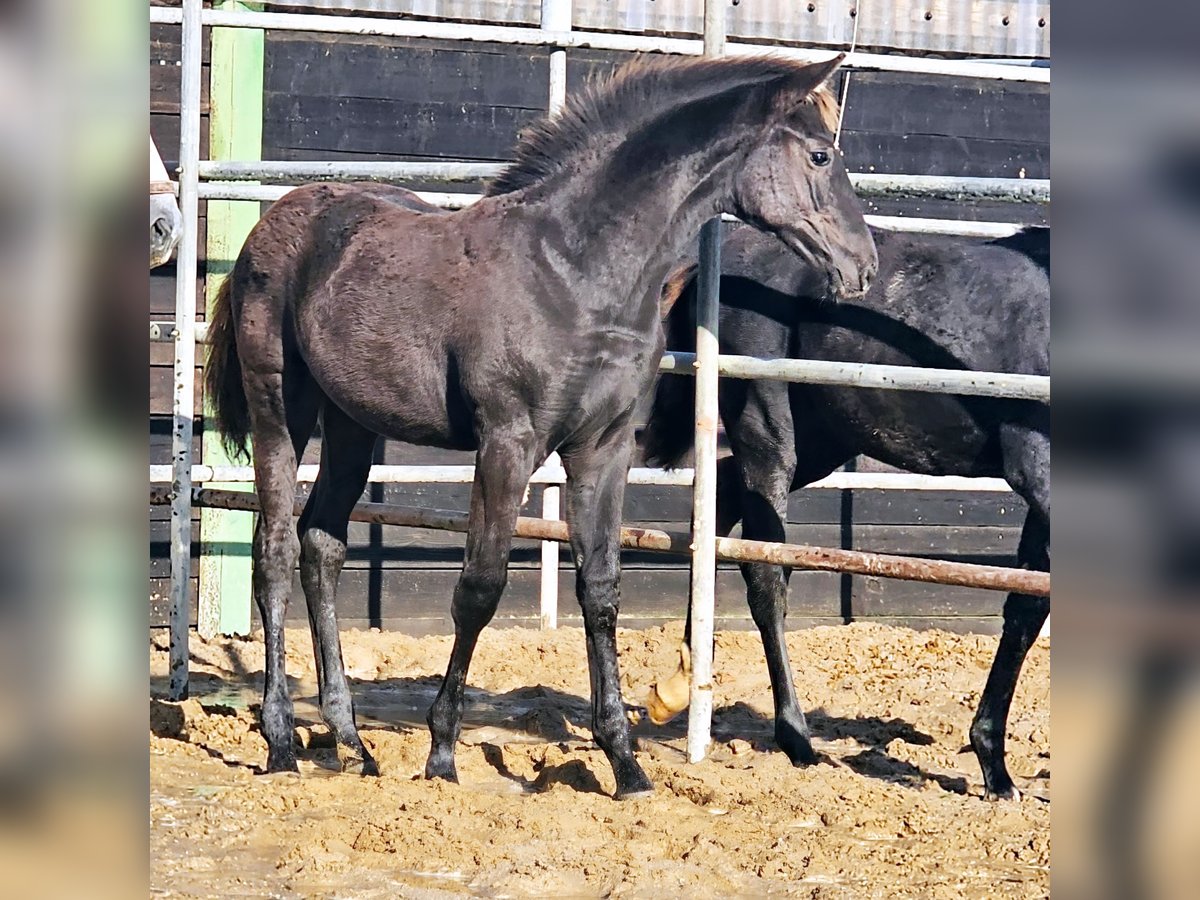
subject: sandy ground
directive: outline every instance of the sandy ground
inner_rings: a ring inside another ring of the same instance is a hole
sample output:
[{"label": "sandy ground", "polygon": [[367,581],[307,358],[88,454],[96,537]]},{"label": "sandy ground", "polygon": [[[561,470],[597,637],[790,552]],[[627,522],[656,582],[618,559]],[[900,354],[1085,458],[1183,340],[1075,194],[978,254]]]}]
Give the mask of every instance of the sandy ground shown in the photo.
[{"label": "sandy ground", "polygon": [[[150,830],[153,892],[165,896],[379,897],[512,896],[727,897],[776,893],[806,897],[1042,897],[1049,891],[1049,638],[1039,639],[1026,665],[1009,726],[1009,766],[1026,796],[1018,803],[984,801],[977,762],[966,748],[966,732],[994,651],[995,639],[867,625],[796,631],[789,640],[799,690],[825,764],[797,770],[771,745],[771,694],[756,633],[719,633],[713,745],[710,759],[694,767],[683,760],[686,715],[662,728],[639,723],[640,759],[658,788],[652,797],[616,802],[608,761],[589,742],[588,678],[581,631],[487,630],[472,667],[458,768],[462,785],[425,782],[420,776],[430,740],[423,719],[449,654],[449,638],[352,631],[342,637],[364,737],[383,770],[379,779],[343,774],[314,706],[316,688],[308,631],[288,631],[288,658],[302,751],[300,775],[259,775],[267,750],[254,722],[263,661],[261,640],[192,641],[193,698],[180,705],[151,700]],[[641,704],[648,683],[671,672],[681,627],[621,632],[622,674],[627,702]],[[155,634],[151,649],[152,692],[161,695],[166,673],[165,634]]]}]

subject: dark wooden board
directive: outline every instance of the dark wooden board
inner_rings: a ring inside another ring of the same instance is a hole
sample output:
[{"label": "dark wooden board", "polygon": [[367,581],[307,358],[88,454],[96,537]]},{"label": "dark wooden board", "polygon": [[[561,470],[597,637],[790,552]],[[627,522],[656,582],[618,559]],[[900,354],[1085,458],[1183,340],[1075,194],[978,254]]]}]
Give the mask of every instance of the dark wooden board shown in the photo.
[{"label": "dark wooden board", "polygon": [[284,149],[354,150],[360,152],[408,153],[434,158],[498,161],[509,159],[519,131],[541,115],[538,110],[491,106],[472,102],[431,102],[418,98],[388,99],[301,95],[268,92],[264,98],[264,131],[270,135],[269,147]]},{"label": "dark wooden board", "polygon": [[487,44],[455,44],[446,42],[347,36],[330,37],[268,32],[265,45],[264,154],[270,157],[289,158],[321,152],[497,161],[508,159],[520,129],[545,112],[547,101],[545,82],[546,50]]},{"label": "dark wooden board", "polygon": [[1049,143],[1049,85],[889,72],[854,72],[851,77],[844,122],[844,131],[952,136],[969,139],[993,139],[1000,136],[1009,141],[1042,144]]},{"label": "dark wooden board", "polygon": [[[438,631],[451,632],[450,603],[458,573],[451,570],[400,569],[377,572],[347,569],[339,582],[338,615],[343,627],[352,622],[438,622]],[[904,624],[935,618],[947,623],[960,620],[998,619],[1005,598],[1001,593],[853,577],[851,608],[853,617]],[[657,622],[683,619],[686,613],[688,574],[686,569],[630,569],[623,573],[621,623],[629,628],[632,620],[651,619]],[[841,576],[828,573],[794,573],[790,582],[788,627],[799,627],[815,617],[831,623],[841,621]],[[538,619],[540,574],[533,568],[513,568],[495,620],[497,624],[515,620],[534,624]],[[751,623],[742,577],[736,570],[718,571],[716,615],[719,621]],[[167,574],[154,571],[151,578],[151,625],[166,623]],[[560,576],[559,616],[564,625],[578,619],[579,611],[574,599],[573,574],[565,570]],[[287,614],[288,621],[298,624],[306,619],[306,604],[296,577]]]},{"label": "dark wooden board", "polygon": [[418,98],[434,103],[457,103],[469,98],[474,104],[546,110],[546,88],[539,92],[536,85],[545,84],[548,61],[547,49],[473,42],[469,44],[427,40],[267,31],[264,50],[264,90],[301,96],[332,96],[381,99]]},{"label": "dark wooden board", "polygon": [[923,175],[1018,178],[1023,169],[1026,178],[1049,178],[1049,144],[1011,141],[1003,138],[987,139],[972,139],[956,136],[879,132],[863,132],[846,130],[842,136],[842,146],[850,171],[869,171]]}]

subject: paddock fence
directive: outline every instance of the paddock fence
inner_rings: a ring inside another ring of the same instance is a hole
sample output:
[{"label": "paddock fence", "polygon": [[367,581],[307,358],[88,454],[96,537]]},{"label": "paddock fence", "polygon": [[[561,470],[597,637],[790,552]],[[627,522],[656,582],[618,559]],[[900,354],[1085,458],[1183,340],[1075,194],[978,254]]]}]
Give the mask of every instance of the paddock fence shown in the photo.
[{"label": "paddock fence", "polygon": [[[704,40],[571,29],[571,0],[541,0],[541,28],[363,16],[251,11],[233,3],[206,10],[201,0],[183,0],[178,7],[151,6],[150,23],[180,26],[180,137],[178,193],[185,226],[177,263],[174,321],[152,322],[150,339],[170,341],[174,347],[171,466],[151,466],[151,504],[170,504],[170,694],[186,696],[189,581],[193,507],[256,509],[253,493],[193,487],[198,484],[246,485],[254,480],[251,467],[196,463],[193,452],[196,348],[204,339],[203,323],[196,322],[198,201],[273,201],[300,182],[362,180],[467,183],[496,174],[496,165],[467,163],[216,160],[201,159],[202,41],[204,28],[288,31],[508,44],[549,49],[548,109],[560,109],[566,94],[565,55],[584,48],[693,55],[772,53],[804,62],[829,58],[830,50],[724,41],[724,5],[706,1]],[[718,376],[1010,398],[1049,403],[1049,378],[1018,374],[721,356],[716,351],[716,286],[719,280],[717,229],[706,227],[711,240],[701,242],[697,354],[667,353],[660,368],[663,374],[698,378],[695,469],[669,471],[634,468],[629,483],[691,487],[695,500],[691,534],[625,528],[622,540],[638,548],[693,556],[692,714],[689,719],[689,758],[703,758],[710,735],[713,601],[712,561],[716,558],[759,561],[827,571],[852,572],[1048,595],[1050,575],[1016,569],[715,537],[716,389]],[[851,178],[862,196],[1048,203],[1049,181],[1023,178],[981,178],[855,173]],[[1023,60],[978,61],[850,51],[847,70],[915,73],[1049,84],[1049,69]],[[559,543],[565,539],[565,525],[558,520],[558,487],[566,475],[553,455],[531,480],[545,486],[541,519],[521,518],[517,533],[542,541],[541,623],[553,628],[557,620]],[[884,473],[839,472],[811,488],[1006,491],[1003,481]],[[998,238],[1015,232],[1012,223],[908,217],[868,216],[877,228]],[[466,528],[462,514],[363,503],[355,511],[356,520],[456,531]],[[370,483],[469,483],[474,477],[470,466],[374,466]],[[427,201],[446,208],[463,208],[478,199],[478,193],[420,192]],[[215,633],[218,613],[201,592],[201,632]],[[301,466],[300,481],[315,479],[315,467]]]}]

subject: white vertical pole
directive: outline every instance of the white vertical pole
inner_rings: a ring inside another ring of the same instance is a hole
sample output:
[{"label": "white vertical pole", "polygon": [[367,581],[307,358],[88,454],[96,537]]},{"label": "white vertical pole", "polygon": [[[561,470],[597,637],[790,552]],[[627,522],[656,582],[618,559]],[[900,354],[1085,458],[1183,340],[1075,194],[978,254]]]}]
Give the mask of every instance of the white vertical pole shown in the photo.
[{"label": "white vertical pole", "polygon": [[[542,629],[556,629],[559,594],[559,543],[551,541],[542,541],[541,546],[540,577],[540,621]],[[548,109],[550,115],[556,115],[564,106],[566,98],[566,50],[552,48],[549,59],[549,76]],[[540,27],[544,30],[559,32],[570,31],[572,23],[572,0],[542,0]],[[557,485],[549,484],[543,488],[542,516],[546,519],[558,519],[560,515],[561,489]],[[561,461],[556,453],[552,453],[544,465],[561,468]]]},{"label": "white vertical pole", "polygon": [[[694,763],[705,759],[710,741],[713,700],[712,676],[716,561],[715,557],[716,469],[718,407],[718,297],[721,265],[720,260],[721,221],[719,217],[708,221],[701,230],[697,303],[697,330],[695,412],[695,469],[693,493],[691,593],[691,681],[687,745],[689,761]],[[704,56],[722,56],[725,40],[725,0],[705,0]]]},{"label": "white vertical pole", "polygon": [[[540,579],[540,625],[543,630],[556,629],[559,593],[559,543],[555,541],[541,541]],[[560,508],[561,488],[556,484],[546,484],[543,489],[542,510],[542,517],[551,521],[560,518]],[[547,461],[546,466],[559,466],[560,462],[557,454],[551,454]]]},{"label": "white vertical pole", "polygon": [[198,170],[200,146],[201,58],[202,34],[201,18],[202,0],[183,0],[181,31],[181,67],[179,179],[183,234],[177,253],[172,459],[170,630],[169,697],[182,700],[188,692],[188,651],[191,547],[191,475],[195,393],[195,325],[197,282],[198,200]]},{"label": "white vertical pole", "polygon": [[[566,50],[554,48],[550,51],[549,66],[549,97],[548,110],[551,115],[557,114],[565,103],[566,93]],[[572,22],[572,0],[542,0],[540,26],[543,31],[564,32],[571,30]]]}]

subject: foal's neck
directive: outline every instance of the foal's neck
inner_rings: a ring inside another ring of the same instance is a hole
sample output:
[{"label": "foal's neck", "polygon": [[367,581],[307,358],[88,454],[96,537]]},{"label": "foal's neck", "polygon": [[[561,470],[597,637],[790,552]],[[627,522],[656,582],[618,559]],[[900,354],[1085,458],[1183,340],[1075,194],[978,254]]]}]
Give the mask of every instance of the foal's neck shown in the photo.
[{"label": "foal's neck", "polygon": [[749,148],[750,130],[745,122],[737,123],[737,105],[725,96],[687,107],[615,142],[608,153],[595,157],[593,163],[542,187],[537,200],[556,219],[569,262],[589,282],[603,289],[609,303],[636,315],[631,305],[657,303],[657,291],[669,270],[691,245],[702,224],[730,206],[736,174]]}]

